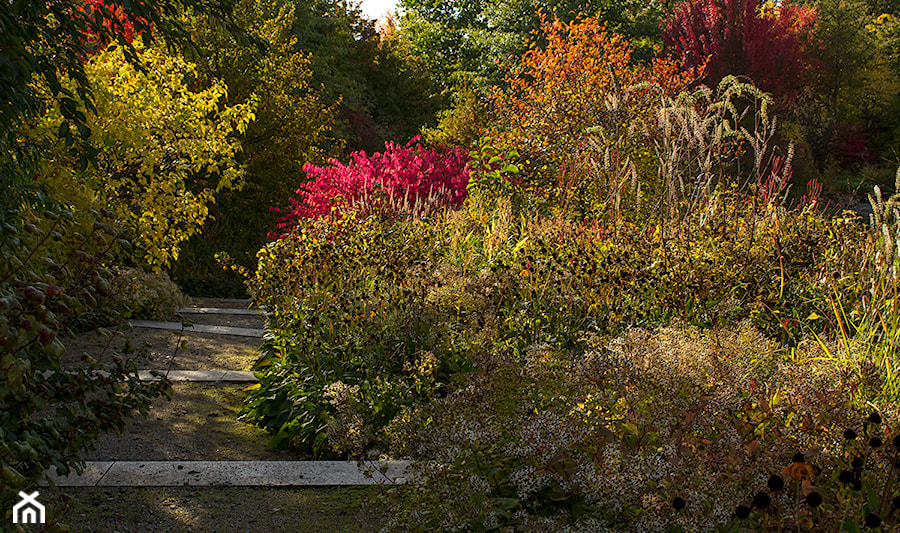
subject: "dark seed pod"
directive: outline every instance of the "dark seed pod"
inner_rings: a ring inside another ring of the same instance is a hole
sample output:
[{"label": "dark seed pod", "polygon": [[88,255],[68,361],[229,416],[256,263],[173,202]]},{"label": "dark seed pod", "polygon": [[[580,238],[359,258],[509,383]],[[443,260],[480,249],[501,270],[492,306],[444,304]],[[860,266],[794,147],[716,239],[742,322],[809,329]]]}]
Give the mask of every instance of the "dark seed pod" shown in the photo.
[{"label": "dark seed pod", "polygon": [[753,506],[759,509],[764,509],[768,507],[771,503],[771,498],[766,492],[760,492],[755,495],[753,499]]},{"label": "dark seed pod", "polygon": [[842,470],[838,478],[839,483],[848,484],[852,482],[854,478],[852,472],[846,470]]},{"label": "dark seed pod", "polygon": [[810,492],[805,499],[805,503],[814,508],[820,506],[823,500],[822,497],[819,493],[815,492]]},{"label": "dark seed pod", "polygon": [[880,526],[883,520],[877,515],[873,513],[869,513],[865,519],[865,523],[866,527],[871,528],[875,528]]},{"label": "dark seed pod", "polygon": [[683,498],[679,497],[675,497],[672,501],[672,507],[676,510],[680,510],[685,508],[686,504],[685,500]]},{"label": "dark seed pod", "polygon": [[869,441],[869,445],[873,448],[879,448],[883,445],[883,441],[880,438],[876,437],[872,437]]},{"label": "dark seed pod", "polygon": [[851,465],[854,469],[858,469],[863,467],[864,463],[863,459],[861,457],[857,456],[852,461]]},{"label": "dark seed pod", "polygon": [[793,463],[803,463],[805,462],[805,458],[802,453],[798,452],[793,455],[792,460]]},{"label": "dark seed pod", "polygon": [[783,489],[785,485],[784,481],[782,477],[777,475],[771,475],[767,483],[768,488],[773,491],[777,492]]},{"label": "dark seed pod", "polygon": [[735,514],[737,518],[743,520],[748,518],[750,514],[750,509],[743,505],[736,507]]},{"label": "dark seed pod", "polygon": [[848,428],[844,430],[843,435],[846,440],[852,440],[856,439],[857,435],[857,433],[852,429]]},{"label": "dark seed pod", "polygon": [[876,412],[872,412],[867,418],[867,423],[876,424],[880,424],[882,421],[880,414]]}]

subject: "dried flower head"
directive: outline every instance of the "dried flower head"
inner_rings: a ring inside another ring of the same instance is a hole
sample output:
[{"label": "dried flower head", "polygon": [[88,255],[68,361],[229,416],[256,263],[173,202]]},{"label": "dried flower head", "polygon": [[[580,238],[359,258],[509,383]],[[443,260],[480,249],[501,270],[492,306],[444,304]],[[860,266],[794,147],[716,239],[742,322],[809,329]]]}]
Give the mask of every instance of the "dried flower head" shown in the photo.
[{"label": "dried flower head", "polygon": [[764,509],[768,507],[771,503],[771,498],[768,493],[762,492],[758,492],[753,499],[753,506],[759,509]]},{"label": "dried flower head", "polygon": [[788,476],[797,481],[800,481],[804,479],[812,479],[816,474],[815,468],[805,463],[804,457],[799,453],[794,455],[792,463],[783,469],[782,474]]},{"label": "dried flower head", "polygon": [[838,480],[840,483],[847,484],[851,483],[854,479],[853,473],[848,470],[842,470],[839,475]]},{"label": "dried flower head", "polygon": [[771,475],[767,483],[768,488],[773,491],[777,492],[783,489],[785,485],[784,480],[781,476],[777,475]]},{"label": "dried flower head", "polygon": [[882,520],[877,514],[871,513],[865,517],[865,523],[866,527],[871,528],[876,528],[880,526],[882,522]]},{"label": "dried flower head", "polygon": [[823,500],[822,496],[817,492],[810,492],[806,497],[804,501],[808,505],[813,508],[817,507],[822,504]]}]

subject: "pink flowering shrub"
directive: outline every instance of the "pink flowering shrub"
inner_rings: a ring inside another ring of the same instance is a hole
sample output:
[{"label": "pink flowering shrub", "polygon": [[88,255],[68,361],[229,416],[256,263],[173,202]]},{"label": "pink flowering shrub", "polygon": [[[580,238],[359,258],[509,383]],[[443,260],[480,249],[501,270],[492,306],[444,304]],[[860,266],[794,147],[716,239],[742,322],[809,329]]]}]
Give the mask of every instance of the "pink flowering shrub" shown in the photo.
[{"label": "pink flowering shrub", "polygon": [[352,153],[350,162],[346,164],[332,159],[329,167],[318,167],[307,163],[303,170],[314,179],[297,191],[299,198],[289,200],[293,207],[279,219],[279,229],[286,233],[295,227],[301,219],[315,220],[335,212],[357,211],[360,216],[375,214],[388,216],[407,215],[421,216],[449,207],[456,207],[462,204],[467,194],[466,188],[469,180],[468,153],[462,149],[455,148],[445,152],[422,147],[415,138],[403,147],[391,142],[385,143],[385,152],[368,155],[362,151]]}]

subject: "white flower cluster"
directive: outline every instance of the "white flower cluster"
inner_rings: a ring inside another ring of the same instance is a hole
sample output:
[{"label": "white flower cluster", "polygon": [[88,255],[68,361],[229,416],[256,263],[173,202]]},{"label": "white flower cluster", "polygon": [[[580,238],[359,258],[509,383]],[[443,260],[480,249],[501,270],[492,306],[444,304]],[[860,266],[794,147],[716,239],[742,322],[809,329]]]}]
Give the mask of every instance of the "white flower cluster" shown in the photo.
[{"label": "white flower cluster", "polygon": [[347,403],[355,398],[359,391],[359,386],[357,385],[349,386],[341,381],[336,381],[325,386],[323,390],[326,397],[332,405],[337,406]]}]

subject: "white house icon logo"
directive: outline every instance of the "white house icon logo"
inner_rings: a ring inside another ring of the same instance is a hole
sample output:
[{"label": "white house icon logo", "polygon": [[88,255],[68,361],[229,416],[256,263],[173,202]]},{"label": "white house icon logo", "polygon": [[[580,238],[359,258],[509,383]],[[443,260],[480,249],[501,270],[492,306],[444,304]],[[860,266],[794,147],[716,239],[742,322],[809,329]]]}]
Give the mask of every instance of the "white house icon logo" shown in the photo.
[{"label": "white house icon logo", "polygon": [[23,492],[18,493],[22,500],[13,507],[13,524],[45,524],[45,507],[36,500],[40,492],[35,491],[29,495]]}]

